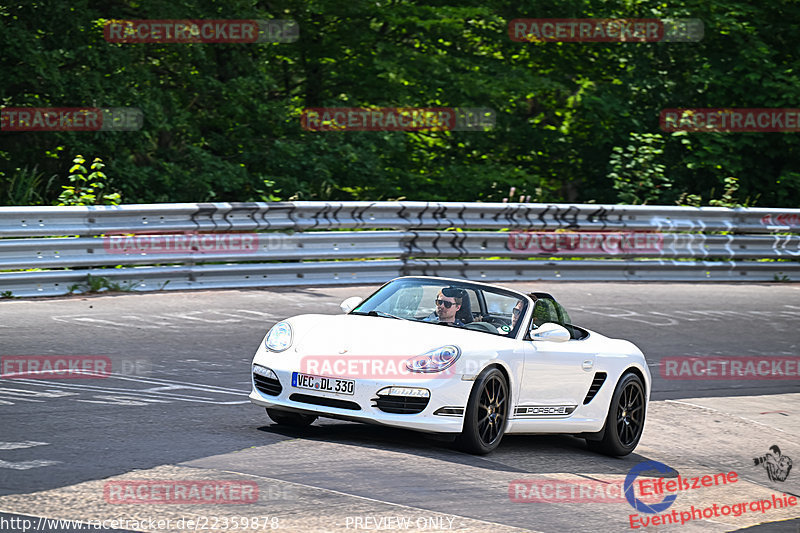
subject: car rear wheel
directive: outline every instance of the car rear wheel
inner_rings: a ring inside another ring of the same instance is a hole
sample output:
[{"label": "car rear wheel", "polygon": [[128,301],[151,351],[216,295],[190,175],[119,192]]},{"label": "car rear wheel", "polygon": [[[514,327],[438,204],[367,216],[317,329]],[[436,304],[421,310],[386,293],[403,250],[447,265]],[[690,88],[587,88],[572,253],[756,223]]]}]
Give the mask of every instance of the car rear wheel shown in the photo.
[{"label": "car rear wheel", "polygon": [[615,390],[607,416],[602,440],[587,440],[588,447],[593,451],[612,456],[624,456],[630,454],[637,446],[644,427],[646,412],[644,388],[640,378],[634,374],[628,373],[621,379]]},{"label": "car rear wheel", "polygon": [[508,416],[509,404],[508,386],[505,377],[501,371],[496,368],[491,368],[486,370],[477,378],[470,394],[465,416],[464,426],[462,432],[456,439],[456,445],[465,452],[476,454],[486,454],[494,450],[499,444],[503,436]]},{"label": "car rear wheel", "polygon": [[274,409],[266,408],[266,411],[268,415],[276,424],[294,427],[306,427],[315,421],[317,417],[316,416]]}]

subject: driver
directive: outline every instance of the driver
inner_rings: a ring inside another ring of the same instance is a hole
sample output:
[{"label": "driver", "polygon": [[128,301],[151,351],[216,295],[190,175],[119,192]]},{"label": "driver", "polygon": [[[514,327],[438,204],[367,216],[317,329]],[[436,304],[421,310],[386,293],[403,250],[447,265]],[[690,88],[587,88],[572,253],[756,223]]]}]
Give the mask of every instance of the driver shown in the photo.
[{"label": "driver", "polygon": [[464,291],[460,289],[451,287],[441,289],[435,301],[436,310],[422,321],[429,322],[449,323],[462,328],[465,324],[455,316],[460,309],[465,295]]}]

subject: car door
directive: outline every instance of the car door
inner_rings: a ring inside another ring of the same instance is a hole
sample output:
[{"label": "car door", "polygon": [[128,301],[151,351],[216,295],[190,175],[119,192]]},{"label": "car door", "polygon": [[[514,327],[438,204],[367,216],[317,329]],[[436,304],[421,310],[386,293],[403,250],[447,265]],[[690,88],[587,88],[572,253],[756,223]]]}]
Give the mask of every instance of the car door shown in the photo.
[{"label": "car door", "polygon": [[[519,412],[520,416],[559,415],[568,415],[579,405],[581,405],[593,381],[596,355],[583,348],[586,344],[577,340],[562,342],[535,340],[524,341],[524,357],[523,372],[517,406],[525,409]],[[548,407],[552,409],[528,409],[534,407]]]},{"label": "car door", "polygon": [[[537,340],[523,340],[525,357],[519,395],[516,404],[515,417],[526,418],[569,416],[576,407],[582,403],[593,381],[596,356],[591,350],[590,345],[580,340],[572,339],[560,342],[555,341]],[[544,322],[551,322],[565,325],[569,324],[569,316],[563,308],[550,298],[539,298],[533,310],[532,317],[534,328]]]}]

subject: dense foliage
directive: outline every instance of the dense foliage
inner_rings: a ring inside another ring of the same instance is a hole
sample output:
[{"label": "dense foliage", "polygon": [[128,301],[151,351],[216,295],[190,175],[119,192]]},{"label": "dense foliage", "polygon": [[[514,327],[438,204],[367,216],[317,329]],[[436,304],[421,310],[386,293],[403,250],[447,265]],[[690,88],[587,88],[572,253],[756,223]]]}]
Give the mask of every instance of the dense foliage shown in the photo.
[{"label": "dense foliage", "polygon": [[[670,3],[633,0],[500,1],[308,0],[24,0],[0,5],[0,105],[19,107],[131,106],[143,109],[145,126],[139,131],[0,133],[0,204],[55,204],[67,185],[75,156],[103,159],[107,184],[104,194],[120,193],[124,202],[232,201],[301,199],[500,201],[511,189],[533,201],[774,205],[800,206],[800,138],[798,133],[666,133],[659,128],[659,110],[682,107],[796,107],[800,97],[798,42],[800,3],[795,1],[679,0]],[[497,126],[489,132],[310,132],[300,128],[302,108],[323,106],[485,107],[497,110]],[[703,41],[693,43],[539,43],[511,41],[507,30],[510,19],[537,18],[632,17],[700,18],[706,26]],[[103,23],[109,19],[294,19],[300,26],[300,39],[292,43],[236,44],[114,44],[103,39]]]}]

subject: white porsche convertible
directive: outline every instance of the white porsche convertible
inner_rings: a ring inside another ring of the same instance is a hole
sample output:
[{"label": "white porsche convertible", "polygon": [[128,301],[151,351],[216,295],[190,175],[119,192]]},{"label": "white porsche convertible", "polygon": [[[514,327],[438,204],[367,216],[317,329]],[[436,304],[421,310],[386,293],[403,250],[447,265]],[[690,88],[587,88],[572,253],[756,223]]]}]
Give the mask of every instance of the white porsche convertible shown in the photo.
[{"label": "white porsche convertible", "polygon": [[456,435],[456,443],[467,452],[485,454],[497,448],[504,434],[570,434],[585,438],[591,450],[620,457],[635,450],[643,430],[652,380],[643,353],[631,342],[610,338],[572,324],[565,309],[546,293],[525,294],[499,286],[453,279],[428,277],[400,277],[385,284],[365,300],[355,296],[342,302],[343,315],[300,314],[272,326],[253,358],[251,402],[264,408],[275,423],[298,426],[310,424],[320,416]]}]

